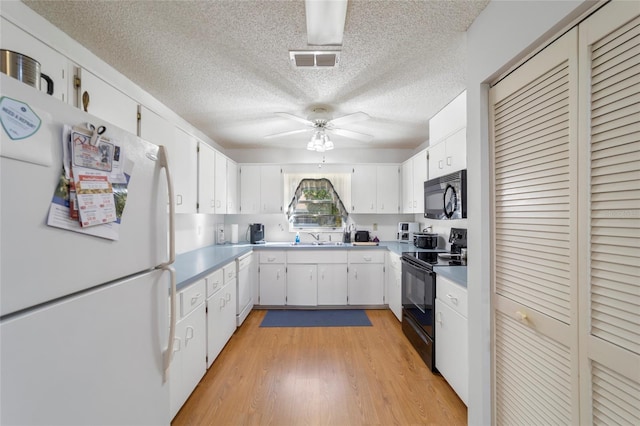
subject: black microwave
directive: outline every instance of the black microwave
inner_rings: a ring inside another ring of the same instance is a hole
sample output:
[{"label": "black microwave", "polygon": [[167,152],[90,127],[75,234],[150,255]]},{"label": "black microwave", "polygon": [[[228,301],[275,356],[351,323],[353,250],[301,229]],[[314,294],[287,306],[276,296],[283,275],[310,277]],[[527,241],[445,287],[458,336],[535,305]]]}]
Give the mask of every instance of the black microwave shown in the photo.
[{"label": "black microwave", "polygon": [[428,180],[424,184],[424,217],[432,219],[458,219],[467,218],[466,193],[467,185],[466,170],[462,170],[451,174]]}]

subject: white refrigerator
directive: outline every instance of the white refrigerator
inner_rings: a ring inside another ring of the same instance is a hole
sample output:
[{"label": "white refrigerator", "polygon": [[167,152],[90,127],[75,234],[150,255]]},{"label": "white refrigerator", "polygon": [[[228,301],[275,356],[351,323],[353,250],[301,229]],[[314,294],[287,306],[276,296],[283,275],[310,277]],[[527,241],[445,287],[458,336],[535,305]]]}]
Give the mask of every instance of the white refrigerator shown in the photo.
[{"label": "white refrigerator", "polygon": [[[28,106],[40,121],[36,133],[9,138],[12,112],[2,107],[2,127],[0,133],[0,424],[162,425],[170,423],[167,371],[175,321],[172,316],[175,303],[168,303],[168,297],[175,296],[175,276],[170,266],[174,256],[172,211],[167,206],[172,194],[164,148],[140,139],[1,73],[0,96]],[[63,125],[85,125],[106,126],[104,136],[118,141],[126,154],[130,175],[126,205],[121,220],[118,240],[112,240],[48,226],[47,219],[53,194],[61,174]]]}]

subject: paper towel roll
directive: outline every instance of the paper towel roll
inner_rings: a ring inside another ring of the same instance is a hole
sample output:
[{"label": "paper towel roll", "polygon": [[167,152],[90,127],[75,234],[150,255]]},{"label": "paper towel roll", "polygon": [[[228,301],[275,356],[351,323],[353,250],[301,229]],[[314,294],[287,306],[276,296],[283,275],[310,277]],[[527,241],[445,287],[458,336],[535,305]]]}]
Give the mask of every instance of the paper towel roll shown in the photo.
[{"label": "paper towel roll", "polygon": [[234,244],[238,243],[238,224],[231,224],[231,243]]}]

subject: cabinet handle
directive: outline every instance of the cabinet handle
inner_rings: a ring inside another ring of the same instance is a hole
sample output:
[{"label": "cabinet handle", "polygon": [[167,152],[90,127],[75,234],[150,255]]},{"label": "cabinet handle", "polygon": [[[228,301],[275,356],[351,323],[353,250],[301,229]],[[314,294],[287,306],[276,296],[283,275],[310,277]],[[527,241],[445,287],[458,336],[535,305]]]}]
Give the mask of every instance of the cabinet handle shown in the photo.
[{"label": "cabinet handle", "polygon": [[450,166],[451,166],[452,162],[451,159],[453,158],[450,156],[448,157],[447,158],[447,165]]},{"label": "cabinet handle", "polygon": [[268,262],[273,262],[277,259],[275,257],[268,257]]},{"label": "cabinet handle", "polygon": [[441,169],[443,168],[443,161],[441,160],[439,160],[438,164],[438,168]]},{"label": "cabinet handle", "polygon": [[216,206],[214,207],[219,208],[221,207],[221,202],[220,200],[216,200]]},{"label": "cabinet handle", "polygon": [[88,92],[86,91],[84,91],[82,96],[82,100],[83,108],[85,112],[88,112],[88,108],[90,101],[90,96]]},{"label": "cabinet handle", "polygon": [[458,298],[450,294],[447,294],[447,296],[452,303],[456,305],[458,304]]},{"label": "cabinet handle", "polygon": [[413,203],[413,207],[416,208],[417,208],[417,201],[414,201]]},{"label": "cabinet handle", "polygon": [[368,262],[372,261],[372,257],[369,257],[365,256],[364,255],[363,260]]},{"label": "cabinet handle", "polygon": [[354,278],[356,279],[358,278],[357,269],[354,269]]},{"label": "cabinet handle", "polygon": [[173,353],[178,352],[181,350],[181,339],[179,338],[174,338]]},{"label": "cabinet handle", "polygon": [[176,197],[176,205],[182,205],[183,201],[182,199],[182,195],[181,194],[177,194]]},{"label": "cabinet handle", "polygon": [[220,298],[220,302],[219,307],[220,309],[224,308],[224,307],[226,304],[226,302],[224,298]]},{"label": "cabinet handle", "polygon": [[215,207],[215,200],[212,199],[210,205],[211,207]]},{"label": "cabinet handle", "polygon": [[516,319],[517,319],[522,322],[526,322],[528,321],[528,317],[527,314],[520,311],[516,311]]},{"label": "cabinet handle", "polygon": [[313,274],[312,270],[309,270],[309,277],[310,281],[313,280]]},{"label": "cabinet handle", "polygon": [[187,341],[193,339],[194,335],[194,331],[193,327],[189,326],[188,326],[186,330],[187,331],[185,339],[185,346],[187,342]]},{"label": "cabinet handle", "polygon": [[191,304],[192,306],[197,303],[201,295],[200,294],[199,292],[198,294],[197,294],[191,298]]},{"label": "cabinet handle", "polygon": [[370,209],[373,210],[374,210],[374,205],[372,202]]},{"label": "cabinet handle", "polygon": [[442,318],[442,314],[441,312],[437,312],[436,317],[436,322],[442,325],[443,323]]}]

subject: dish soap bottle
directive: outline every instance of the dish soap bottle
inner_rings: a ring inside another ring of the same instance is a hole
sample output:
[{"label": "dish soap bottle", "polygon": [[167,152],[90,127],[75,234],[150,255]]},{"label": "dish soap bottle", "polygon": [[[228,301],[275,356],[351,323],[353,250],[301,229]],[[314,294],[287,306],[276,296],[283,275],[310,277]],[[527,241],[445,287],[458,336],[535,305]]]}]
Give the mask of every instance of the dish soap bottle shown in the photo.
[{"label": "dish soap bottle", "polygon": [[299,232],[297,232],[295,238],[295,244],[299,244],[300,243],[300,239]]}]

